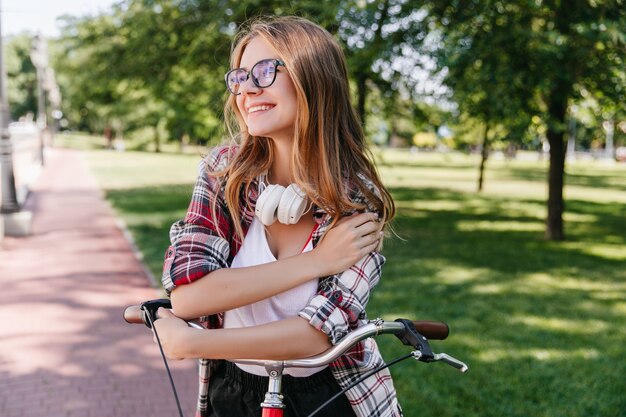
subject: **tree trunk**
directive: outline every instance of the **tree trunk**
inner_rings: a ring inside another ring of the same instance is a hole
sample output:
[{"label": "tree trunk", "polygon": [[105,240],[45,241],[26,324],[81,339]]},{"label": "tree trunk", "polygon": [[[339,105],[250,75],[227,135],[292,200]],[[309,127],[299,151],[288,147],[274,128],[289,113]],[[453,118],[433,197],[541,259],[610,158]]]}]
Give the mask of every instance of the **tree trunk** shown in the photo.
[{"label": "tree trunk", "polygon": [[160,153],[161,151],[161,142],[159,125],[157,124],[155,131],[154,137],[155,151],[156,153]]},{"label": "tree trunk", "polygon": [[360,119],[361,125],[365,128],[365,117],[366,119],[365,110],[365,105],[367,93],[366,84],[367,78],[364,74],[360,74],[356,80],[357,86],[357,95],[358,93],[357,102],[357,113]]},{"label": "tree trunk", "polygon": [[477,191],[481,192],[483,188],[484,174],[484,170],[489,154],[489,143],[488,138],[489,126],[487,122],[485,125],[481,149],[481,161],[479,169],[479,175]]},{"label": "tree trunk", "polygon": [[397,120],[393,113],[389,115],[389,133],[386,144],[387,147],[392,147],[402,146],[396,138],[398,138],[398,133]]},{"label": "tree trunk", "polygon": [[[355,76],[357,87],[357,113],[360,119],[362,127],[365,128],[366,122],[366,113],[365,109],[367,94],[367,88],[366,84],[368,79],[371,79],[372,70],[371,67],[374,62],[373,58],[371,57],[366,60],[367,63],[363,62],[363,66],[359,69]],[[374,50],[379,50],[384,49],[382,31],[384,24],[387,20],[389,15],[389,0],[384,0],[378,7],[380,13],[375,23],[377,27],[371,47]]]},{"label": "tree trunk", "polygon": [[564,97],[560,98],[553,95],[550,99],[548,107],[552,121],[548,125],[547,136],[550,146],[550,162],[548,178],[548,211],[546,225],[546,237],[551,240],[560,241],[565,239],[563,222],[564,202],[563,196],[566,143],[565,133],[565,129],[558,127],[566,125],[567,99]]},{"label": "tree trunk", "polygon": [[191,143],[191,136],[187,133],[183,133],[179,140],[179,151],[180,153],[184,153]]}]

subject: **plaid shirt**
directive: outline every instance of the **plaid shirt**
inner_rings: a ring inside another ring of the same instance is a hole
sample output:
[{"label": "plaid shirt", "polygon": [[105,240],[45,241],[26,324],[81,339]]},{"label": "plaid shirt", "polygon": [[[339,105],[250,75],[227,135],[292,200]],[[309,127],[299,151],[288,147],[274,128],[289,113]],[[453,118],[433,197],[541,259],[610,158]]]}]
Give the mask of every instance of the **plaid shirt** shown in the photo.
[{"label": "plaid shirt", "polygon": [[[216,178],[207,174],[207,170],[212,172],[224,169],[237,150],[237,147],[216,147],[201,165],[201,171],[185,218],[173,224],[170,231],[171,244],[166,253],[162,281],[168,294],[177,286],[192,282],[219,268],[228,268],[242,243],[236,235],[224,197],[224,188]],[[331,342],[336,345],[346,334],[367,322],[365,309],[371,289],[378,283],[385,258],[379,252],[372,252],[346,271],[319,280],[317,295],[299,312],[299,316],[309,321],[312,326],[328,335]],[[402,415],[390,374],[386,368],[345,393],[358,417],[398,417]],[[364,374],[384,363],[375,341],[370,338],[361,342],[348,352],[330,364],[330,368],[339,385],[344,388]],[[208,388],[210,373],[210,359],[199,359],[199,395],[197,416],[208,416]],[[246,234],[254,215],[254,207],[258,194],[258,181],[254,181],[249,188],[247,199],[243,197],[240,208],[242,227]],[[314,248],[327,230],[332,220],[330,216],[320,208],[315,208],[314,214],[318,226],[311,237]],[[209,328],[221,328],[223,321],[223,313],[205,318]],[[367,204],[365,196],[354,186],[351,192],[352,201]],[[365,184],[375,189],[371,182],[361,177]],[[216,211],[214,220],[210,213],[214,206]]]}]

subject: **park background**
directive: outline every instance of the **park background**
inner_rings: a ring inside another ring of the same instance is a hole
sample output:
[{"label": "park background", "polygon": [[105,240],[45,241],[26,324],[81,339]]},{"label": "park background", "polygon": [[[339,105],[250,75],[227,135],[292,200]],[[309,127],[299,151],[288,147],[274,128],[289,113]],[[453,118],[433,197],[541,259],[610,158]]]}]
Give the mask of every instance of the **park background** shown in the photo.
[{"label": "park background", "polygon": [[[158,277],[170,223],[184,214],[202,153],[223,139],[222,106],[226,93],[223,84],[232,37],[240,23],[259,14],[295,14],[312,18],[334,34],[346,50],[357,113],[361,116],[384,181],[390,188],[399,209],[392,236],[383,251],[389,261],[368,308],[370,316],[424,318],[448,321],[452,330],[450,340],[433,345],[468,362],[471,371],[464,376],[441,365],[402,364],[392,369],[406,415],[449,416],[626,416],[624,343],[626,318],[626,167],[617,161],[626,140],[625,72],[626,20],[623,1],[473,1],[469,2],[361,1],[312,2],[150,1],[123,1],[96,15],[63,17],[60,36],[33,44],[33,33],[16,34],[4,40],[11,119],[25,124],[46,114],[48,134],[44,146],[80,148],[114,207],[127,226],[149,269]],[[395,340],[379,340],[388,360],[404,352]],[[33,49],[46,50],[46,65],[33,65]]]}]

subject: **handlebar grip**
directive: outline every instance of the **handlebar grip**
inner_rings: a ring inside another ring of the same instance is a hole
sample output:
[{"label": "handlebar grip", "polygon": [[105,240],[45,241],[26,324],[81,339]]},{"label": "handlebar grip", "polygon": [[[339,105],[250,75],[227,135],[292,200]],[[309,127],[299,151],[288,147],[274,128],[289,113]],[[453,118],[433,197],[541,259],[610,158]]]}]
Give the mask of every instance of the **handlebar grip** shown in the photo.
[{"label": "handlebar grip", "polygon": [[421,334],[430,340],[444,340],[448,337],[449,333],[449,328],[447,324],[443,322],[437,321],[412,321],[414,328]]},{"label": "handlebar grip", "polygon": [[156,299],[144,302],[139,305],[130,306],[125,309],[123,316],[126,322],[133,324],[138,323],[136,324],[142,323],[151,328],[151,322],[158,319],[157,310],[162,307],[168,309],[172,309],[171,301],[168,299]]},{"label": "handlebar grip", "polygon": [[124,310],[123,317],[126,322],[132,324],[144,324],[142,311],[140,305],[133,305],[128,307]]}]

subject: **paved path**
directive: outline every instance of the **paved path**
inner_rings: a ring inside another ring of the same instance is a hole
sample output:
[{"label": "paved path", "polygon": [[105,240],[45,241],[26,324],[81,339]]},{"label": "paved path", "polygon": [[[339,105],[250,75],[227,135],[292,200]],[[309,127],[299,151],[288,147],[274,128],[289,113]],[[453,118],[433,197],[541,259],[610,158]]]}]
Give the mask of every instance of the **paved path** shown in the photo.
[{"label": "paved path", "polygon": [[[34,212],[33,236],[25,238],[5,238],[0,245],[0,417],[46,417],[77,416],[88,417],[177,416],[175,404],[157,348],[153,343],[149,330],[142,326],[126,325],[121,318],[125,306],[158,296],[156,290],[150,287],[141,265],[135,259],[108,206],[103,200],[92,175],[76,151],[52,150],[26,207]],[[186,417],[193,415],[197,387],[194,361],[170,363],[175,370],[175,379]]]}]

